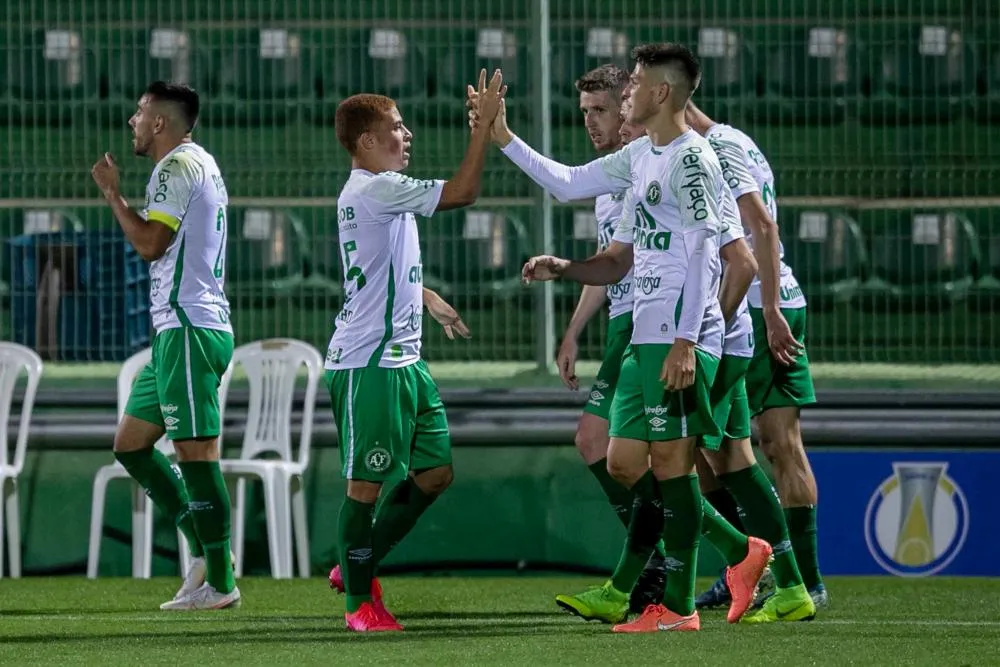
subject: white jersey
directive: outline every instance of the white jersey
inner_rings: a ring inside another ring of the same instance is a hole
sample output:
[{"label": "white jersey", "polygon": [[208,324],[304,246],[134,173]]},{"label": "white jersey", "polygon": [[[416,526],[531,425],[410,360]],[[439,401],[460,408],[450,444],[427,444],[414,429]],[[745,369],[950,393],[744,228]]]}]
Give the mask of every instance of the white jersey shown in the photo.
[{"label": "white jersey", "polygon": [[723,353],[724,324],[718,298],[721,275],[719,247],[725,201],[725,187],[719,162],[707,141],[691,129],[666,146],[658,147],[649,144],[646,149],[632,156],[634,214],[631,223],[626,218],[616,231],[615,240],[633,245],[635,282],[633,343],[673,343],[676,337],[694,341],[700,349],[719,358]]},{"label": "white jersey", "polygon": [[[754,192],[759,193],[773,220],[778,222],[774,176],[766,157],[749,136],[732,126],[717,123],[708,129],[706,137],[718,155],[723,168],[725,179],[735,198]],[[803,293],[790,267],[781,260],[779,281],[780,293],[779,307],[784,308],[803,308],[806,304]],[[749,304],[755,308],[762,308],[759,278],[755,278],[748,293]],[[752,244],[752,236],[747,229],[747,238]],[[783,258],[783,250],[779,241],[779,250]]]},{"label": "white jersey", "polygon": [[[610,245],[617,225],[622,216],[622,209],[627,190],[623,190],[617,193],[601,195],[596,198],[595,205],[595,215],[597,222],[597,236],[599,249],[603,251]],[[631,271],[618,283],[606,286],[606,290],[610,319],[626,313],[631,313],[633,302],[632,290],[633,282],[633,272]]]},{"label": "white jersey", "polygon": [[219,169],[213,157],[196,143],[183,143],[162,158],[155,167],[147,185],[144,218],[167,226],[176,233],[164,255],[150,264],[150,311],[154,332],[187,326],[232,332],[229,304],[224,291],[226,252],[228,195]]},{"label": "white jersey", "polygon": [[373,173],[355,168],[338,196],[339,245],[345,276],[345,302],[335,321],[325,363],[325,369],[349,369],[365,367],[399,368],[416,363],[420,358],[422,328],[423,296],[421,255],[414,213],[427,217],[434,212],[441,197],[444,181],[417,180],[395,172]]},{"label": "white jersey", "polygon": [[678,337],[696,342],[700,349],[721,358],[724,328],[718,296],[721,273],[719,254],[722,196],[725,187],[718,159],[705,139],[690,129],[665,147],[654,147],[648,137],[639,138],[615,152],[581,166],[569,167],[542,156],[515,137],[502,151],[538,184],[561,201],[598,196],[629,188],[629,196],[613,240],[634,245],[633,330],[631,343],[671,343]]}]

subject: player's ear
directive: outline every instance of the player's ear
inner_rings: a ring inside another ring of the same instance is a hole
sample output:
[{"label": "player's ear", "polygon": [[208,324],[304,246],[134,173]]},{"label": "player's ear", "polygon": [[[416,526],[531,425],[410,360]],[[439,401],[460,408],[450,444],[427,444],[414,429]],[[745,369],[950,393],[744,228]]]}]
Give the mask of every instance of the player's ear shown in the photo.
[{"label": "player's ear", "polygon": [[358,141],[358,150],[372,150],[376,144],[376,139],[374,134],[366,131],[361,134]]}]

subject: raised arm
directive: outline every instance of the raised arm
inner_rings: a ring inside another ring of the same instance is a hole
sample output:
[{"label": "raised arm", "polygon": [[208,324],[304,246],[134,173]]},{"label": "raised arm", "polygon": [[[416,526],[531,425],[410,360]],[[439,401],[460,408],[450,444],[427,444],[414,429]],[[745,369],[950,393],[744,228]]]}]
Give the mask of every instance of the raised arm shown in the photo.
[{"label": "raised arm", "polygon": [[561,202],[587,198],[617,192],[631,185],[630,158],[626,147],[612,154],[598,159],[581,166],[571,167],[546,157],[536,151],[519,138],[513,135],[513,139],[502,148],[502,152],[536,183]]}]

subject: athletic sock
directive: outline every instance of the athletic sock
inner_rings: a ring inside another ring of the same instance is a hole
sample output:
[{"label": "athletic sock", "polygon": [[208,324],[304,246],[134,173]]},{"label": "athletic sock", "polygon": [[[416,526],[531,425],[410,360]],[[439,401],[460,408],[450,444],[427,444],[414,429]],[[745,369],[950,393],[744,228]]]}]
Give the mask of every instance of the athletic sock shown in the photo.
[{"label": "athletic sock", "polygon": [[[609,500],[614,511],[627,530],[631,522],[633,507],[636,501],[635,485],[631,490],[614,479],[607,470],[607,459],[604,458],[588,467],[592,473],[597,479]],[[657,540],[655,548],[656,554],[662,558],[663,554],[663,547],[662,540]]]},{"label": "athletic sock", "polygon": [[811,591],[822,583],[818,560],[816,516],[816,506],[811,504],[806,506],[785,508],[785,515],[787,522],[788,532],[803,581],[807,589]]},{"label": "athletic sock", "polygon": [[749,546],[747,536],[736,529],[703,497],[702,502],[702,535],[720,552],[728,566],[735,566],[747,557]]},{"label": "athletic sock", "polygon": [[631,518],[634,493],[612,477],[607,470],[607,458],[603,458],[588,466],[591,472],[597,480],[605,494],[608,498],[614,511],[624,526],[628,528]]},{"label": "athletic sock", "polygon": [[231,558],[231,502],[218,461],[184,461],[178,463],[191,498],[190,509],[195,529],[203,549],[206,562],[206,581],[217,591],[224,594],[232,591],[236,587]]},{"label": "athletic sock", "polygon": [[374,563],[372,558],[373,548],[373,520],[375,512],[375,503],[362,503],[347,496],[339,514],[340,563],[346,592],[346,607],[348,612],[353,613],[365,602],[370,602]]},{"label": "athletic sock", "polygon": [[694,612],[695,582],[697,571],[698,552],[703,514],[697,474],[659,481],[664,516],[663,539],[666,555],[667,575],[664,605],[671,611],[686,617]]},{"label": "athletic sock", "polygon": [[433,502],[436,498],[425,494],[409,477],[391,488],[379,507],[375,517],[372,535],[372,568],[373,572],[384,558],[412,529],[422,514]]},{"label": "athletic sock", "polygon": [[135,451],[115,452],[115,457],[137,483],[145,489],[149,497],[158,508],[173,519],[178,528],[186,538],[192,557],[201,557],[204,552],[196,532],[193,519],[189,510],[189,496],[184,481],[177,473],[165,455],[154,447]]},{"label": "athletic sock", "polygon": [[[716,510],[737,530],[745,534],[747,533],[740,511],[740,507],[738,502],[727,488],[719,488],[703,494],[703,497],[707,499]],[[719,479],[721,484],[721,475]]]},{"label": "athletic sock", "polygon": [[796,586],[803,583],[789,536],[788,527],[776,493],[770,481],[760,466],[756,463],[747,468],[719,476],[719,480],[726,486],[744,509],[744,518],[749,534],[767,541],[772,546],[774,559],[771,566],[777,587],[782,589]]},{"label": "athletic sock", "polygon": [[647,471],[631,489],[634,499],[626,542],[618,564],[611,578],[612,585],[616,590],[626,593],[631,592],[656,547],[663,529],[663,512],[660,506],[657,483],[651,471]]}]

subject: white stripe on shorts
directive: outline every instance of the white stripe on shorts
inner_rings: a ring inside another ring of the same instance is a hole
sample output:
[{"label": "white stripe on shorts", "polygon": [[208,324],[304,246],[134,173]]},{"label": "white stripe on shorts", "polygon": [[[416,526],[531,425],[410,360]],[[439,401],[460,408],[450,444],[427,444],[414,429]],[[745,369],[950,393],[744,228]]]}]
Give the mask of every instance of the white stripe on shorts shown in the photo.
[{"label": "white stripe on shorts", "polygon": [[187,390],[189,402],[189,407],[192,433],[192,437],[196,437],[198,434],[195,412],[195,402],[194,398],[190,343],[189,338],[190,331],[188,327],[184,327],[185,339],[185,353],[186,375]]}]

